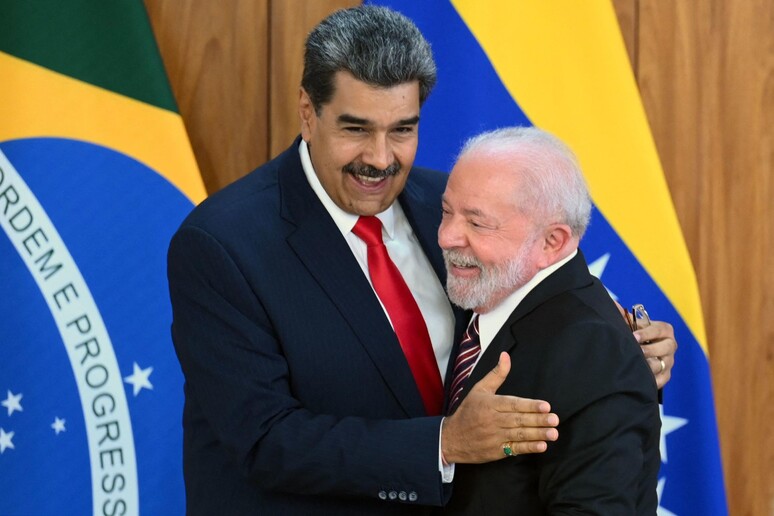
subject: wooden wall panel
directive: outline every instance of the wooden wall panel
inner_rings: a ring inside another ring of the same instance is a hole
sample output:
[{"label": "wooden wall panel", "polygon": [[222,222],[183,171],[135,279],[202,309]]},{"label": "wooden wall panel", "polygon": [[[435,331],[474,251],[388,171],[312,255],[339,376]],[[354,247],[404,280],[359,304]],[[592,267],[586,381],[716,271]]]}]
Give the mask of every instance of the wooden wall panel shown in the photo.
[{"label": "wooden wall panel", "polygon": [[269,37],[268,24],[269,0],[221,0],[217,2],[180,2],[173,0],[145,0],[146,5],[161,53],[207,189],[211,193],[240,177],[268,159],[268,118]]},{"label": "wooden wall panel", "polygon": [[675,2],[671,0],[639,0],[638,31],[638,82],[676,207],[697,272],[705,316],[729,506],[733,515],[774,515],[774,438],[769,427],[774,417],[774,314],[774,268],[769,264],[774,253],[774,187],[772,177],[774,158],[774,4],[769,0],[706,0],[702,2]]},{"label": "wooden wall panel", "polygon": [[621,31],[627,50],[632,68],[635,74],[637,74],[637,53],[638,49],[637,32],[638,0],[613,0],[613,4]]},{"label": "wooden wall panel", "polygon": [[275,155],[286,149],[293,139],[300,132],[300,124],[297,110],[300,84],[303,67],[303,48],[307,33],[321,20],[335,10],[361,4],[361,0],[320,0],[313,2],[309,1],[301,3],[276,0],[271,3],[271,55],[270,96],[269,104],[271,132],[269,146],[271,156]]}]

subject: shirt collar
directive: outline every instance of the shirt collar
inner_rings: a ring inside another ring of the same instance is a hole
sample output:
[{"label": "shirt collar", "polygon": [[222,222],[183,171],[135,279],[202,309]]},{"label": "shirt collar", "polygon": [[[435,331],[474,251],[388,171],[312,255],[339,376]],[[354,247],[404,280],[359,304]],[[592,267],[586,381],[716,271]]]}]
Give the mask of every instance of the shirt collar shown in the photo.
[{"label": "shirt collar", "polygon": [[550,275],[577,255],[577,248],[573,253],[559,261],[539,271],[524,285],[512,293],[500,303],[492,310],[484,314],[479,314],[479,332],[482,349],[490,343],[508,319],[512,313],[528,294]]},{"label": "shirt collar", "polygon": [[[360,217],[354,214],[349,213],[340,208],[330,197],[322,185],[314,169],[309,152],[307,143],[302,139],[299,145],[299,152],[303,170],[309,184],[328,212],[343,235],[349,234]],[[394,209],[395,203],[384,211],[376,215],[381,221],[383,228],[390,240],[394,237],[395,227],[395,218]]]}]

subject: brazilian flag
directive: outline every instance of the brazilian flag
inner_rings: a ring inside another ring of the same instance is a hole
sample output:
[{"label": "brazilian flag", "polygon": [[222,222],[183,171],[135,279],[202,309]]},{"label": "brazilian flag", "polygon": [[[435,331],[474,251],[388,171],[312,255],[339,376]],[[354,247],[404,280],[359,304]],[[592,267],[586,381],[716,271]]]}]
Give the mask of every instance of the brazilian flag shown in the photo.
[{"label": "brazilian flag", "polygon": [[705,331],[695,273],[686,247],[610,0],[581,1],[577,0],[387,0],[370,2],[389,6],[412,18],[432,45],[438,68],[438,84],[423,108],[417,164],[447,171],[465,139],[480,132],[511,125],[535,125],[558,136],[576,152],[589,184],[595,207],[589,229],[580,244],[593,272],[624,306],[642,301],[653,318],[673,323],[680,348],[672,379],[663,392],[661,452],[662,463],[658,482],[659,515],[727,515]]},{"label": "brazilian flag", "polygon": [[182,514],[184,510],[181,446],[182,378],[170,338],[171,311],[166,287],[165,256],[171,234],[205,192],[141,1],[33,0],[1,0],[0,9],[0,305],[0,514]]}]

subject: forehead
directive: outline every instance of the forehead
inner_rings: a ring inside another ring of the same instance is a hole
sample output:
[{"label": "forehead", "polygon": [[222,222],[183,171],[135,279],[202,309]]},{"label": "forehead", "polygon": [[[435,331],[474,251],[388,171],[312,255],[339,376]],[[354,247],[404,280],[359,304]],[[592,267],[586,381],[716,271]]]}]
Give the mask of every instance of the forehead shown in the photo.
[{"label": "forehead", "polygon": [[512,155],[478,153],[474,152],[459,159],[453,168],[443,198],[445,203],[464,213],[488,216],[502,220],[509,219],[522,213],[518,206],[520,179],[517,166]]},{"label": "forehead", "polygon": [[326,110],[334,112],[336,116],[343,113],[372,121],[383,119],[406,119],[418,116],[420,108],[419,101],[419,85],[418,81],[403,83],[389,87],[381,87],[372,85],[357,79],[348,72],[340,71],[334,77],[334,93],[330,101],[322,107],[323,114]]},{"label": "forehead", "polygon": [[471,200],[492,201],[511,197],[516,186],[517,174],[513,173],[513,162],[504,156],[496,154],[473,152],[462,157],[456,162],[452,170],[448,184],[447,192],[452,191],[457,197]]}]

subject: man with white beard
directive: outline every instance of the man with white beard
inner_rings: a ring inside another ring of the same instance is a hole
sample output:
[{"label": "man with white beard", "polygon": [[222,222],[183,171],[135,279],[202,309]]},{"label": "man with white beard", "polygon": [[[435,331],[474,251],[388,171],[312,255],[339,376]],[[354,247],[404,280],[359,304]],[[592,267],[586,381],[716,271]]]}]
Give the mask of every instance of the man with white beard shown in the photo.
[{"label": "man with white beard", "polygon": [[453,303],[475,312],[456,359],[448,409],[452,414],[474,384],[497,363],[511,365],[510,373],[498,393],[547,400],[559,418],[560,441],[550,443],[544,455],[514,455],[511,443],[503,443],[503,454],[510,459],[484,464],[457,464],[453,496],[445,512],[451,514],[655,514],[657,506],[656,484],[660,460],[658,445],[660,425],[656,384],[637,343],[604,287],[590,273],[578,246],[590,218],[591,200],[575,156],[561,141],[541,129],[517,127],[479,135],[465,145],[452,172],[443,197],[443,217],[438,236],[448,270],[447,291]]}]

